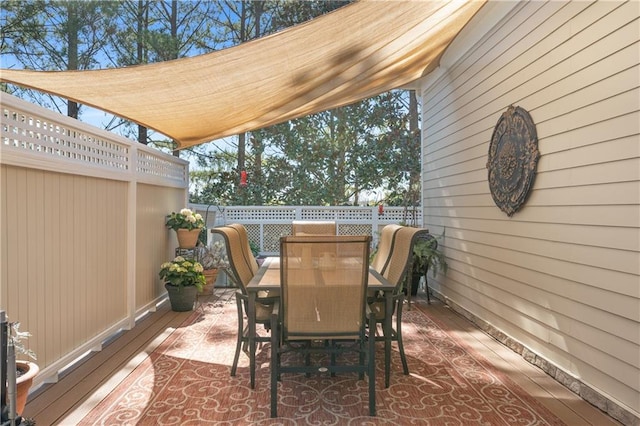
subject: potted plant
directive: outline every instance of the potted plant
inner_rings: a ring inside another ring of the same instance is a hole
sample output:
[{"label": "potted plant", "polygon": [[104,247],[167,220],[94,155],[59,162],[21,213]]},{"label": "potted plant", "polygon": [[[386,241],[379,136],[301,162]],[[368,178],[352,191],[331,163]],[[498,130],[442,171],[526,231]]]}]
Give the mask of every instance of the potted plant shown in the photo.
[{"label": "potted plant", "polygon": [[[32,386],[33,380],[39,371],[38,365],[32,362],[24,360],[16,360],[16,412],[21,415],[26,405],[30,387]],[[19,331],[20,323],[8,323],[8,343],[14,347],[15,353],[25,355],[36,361],[36,356],[34,352],[26,348],[23,341],[32,335],[28,332]]]},{"label": "potted plant", "polygon": [[183,208],[179,213],[173,212],[166,217],[166,226],[176,231],[180,248],[193,249],[196,245],[200,234],[205,225],[203,218],[199,213],[195,213],[191,210],[187,208]]},{"label": "potted plant", "polygon": [[171,304],[172,310],[181,312],[192,310],[198,291],[201,291],[203,286],[206,282],[203,272],[205,268],[197,261],[178,256],[173,261],[162,263],[159,274],[160,278],[164,280]]},{"label": "potted plant", "polygon": [[203,287],[201,294],[208,295],[212,294],[219,268],[224,268],[228,266],[228,259],[226,253],[225,245],[220,241],[216,241],[207,246],[204,246],[202,251],[201,251],[199,260],[203,267],[206,283]]},{"label": "potted plant", "polygon": [[444,238],[444,231],[440,237],[435,237],[430,234],[418,239],[413,246],[412,269],[412,283],[411,294],[416,296],[420,279],[424,275],[426,280],[430,269],[434,278],[441,268],[445,274],[448,267],[445,256],[438,248],[438,240]]}]

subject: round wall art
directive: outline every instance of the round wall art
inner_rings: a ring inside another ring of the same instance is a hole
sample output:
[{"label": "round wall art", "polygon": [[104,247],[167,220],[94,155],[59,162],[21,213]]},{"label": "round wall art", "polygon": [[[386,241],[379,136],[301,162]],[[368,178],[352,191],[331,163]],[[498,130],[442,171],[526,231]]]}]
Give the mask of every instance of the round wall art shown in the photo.
[{"label": "round wall art", "polygon": [[506,112],[502,114],[495,127],[492,136],[487,161],[488,178],[491,194],[496,205],[510,217],[523,205],[534,182],[539,156],[537,134],[534,122],[528,112],[520,107],[509,106]]}]

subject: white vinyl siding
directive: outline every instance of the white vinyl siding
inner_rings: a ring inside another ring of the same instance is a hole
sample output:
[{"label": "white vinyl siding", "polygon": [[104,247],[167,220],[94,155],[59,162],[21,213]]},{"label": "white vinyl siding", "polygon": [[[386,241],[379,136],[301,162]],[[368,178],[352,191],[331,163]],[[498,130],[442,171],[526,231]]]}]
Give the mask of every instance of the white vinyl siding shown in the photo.
[{"label": "white vinyl siding", "polygon": [[[423,178],[424,224],[434,235],[447,231],[443,246],[450,267],[446,276],[429,277],[430,286],[457,305],[521,343],[545,359],[638,416],[640,408],[640,2],[513,2],[503,19],[480,31],[473,21],[469,25],[478,35],[465,44],[454,44],[443,58],[441,69],[424,79],[421,86],[423,113]],[[540,154],[534,186],[524,206],[509,219],[494,203],[489,190],[486,165],[493,128],[509,104],[527,109],[536,125]]]}]

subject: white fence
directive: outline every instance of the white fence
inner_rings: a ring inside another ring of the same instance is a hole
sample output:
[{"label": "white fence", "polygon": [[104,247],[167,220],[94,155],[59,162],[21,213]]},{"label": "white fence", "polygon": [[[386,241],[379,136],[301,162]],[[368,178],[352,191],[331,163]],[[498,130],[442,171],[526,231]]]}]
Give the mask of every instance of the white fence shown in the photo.
[{"label": "white fence", "polygon": [[291,223],[295,220],[313,220],[336,221],[339,235],[371,235],[374,248],[377,243],[379,230],[386,224],[395,223],[404,223],[418,226],[422,224],[422,208],[384,207],[382,213],[375,207],[342,206],[334,207],[308,206],[210,206],[199,204],[194,204],[190,206],[205,217],[209,228],[229,223],[242,223],[248,230],[250,241],[258,245],[261,255],[271,255],[277,253],[279,249],[279,240],[280,236],[291,234]]},{"label": "white fence", "polygon": [[[132,328],[138,315],[156,307],[167,295],[158,276],[159,265],[174,256],[175,236],[165,225],[165,215],[186,205],[188,193],[188,163],[182,160],[3,93],[0,104],[0,294],[0,309],[6,311],[10,321],[19,321],[22,329],[32,333],[27,345],[37,354],[41,372],[35,380],[36,385],[57,379],[58,372],[86,352],[99,349],[105,341],[120,330]],[[389,207],[380,215],[376,207],[258,207],[236,206],[214,208],[207,226],[235,222],[246,224],[252,241],[260,246],[262,254],[277,253],[279,236],[291,233],[291,220],[336,220],[340,234],[370,234],[376,239],[379,227],[387,223],[415,223],[413,213],[419,222],[423,212]],[[207,206],[191,206],[207,216]]]},{"label": "white fence", "polygon": [[172,256],[175,238],[164,224],[166,214],[185,205],[188,193],[188,163],[182,160],[3,93],[0,106],[0,309],[7,311],[10,321],[19,321],[22,329],[32,333],[27,345],[37,354],[41,372],[34,382],[55,381],[59,370],[86,352],[100,348],[103,342],[119,330],[133,327],[138,314],[154,309],[166,294],[158,275],[158,266]]}]

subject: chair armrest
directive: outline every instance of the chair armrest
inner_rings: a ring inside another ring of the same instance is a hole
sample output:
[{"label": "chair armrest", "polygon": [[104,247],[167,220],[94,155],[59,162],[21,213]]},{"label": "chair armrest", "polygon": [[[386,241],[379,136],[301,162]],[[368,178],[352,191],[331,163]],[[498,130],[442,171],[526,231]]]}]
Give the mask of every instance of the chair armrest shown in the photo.
[{"label": "chair armrest", "polygon": [[[271,339],[274,346],[280,340],[278,335],[280,331],[279,324],[280,326],[280,301],[275,299],[273,305],[270,317]],[[272,347],[272,351],[274,350]]]},{"label": "chair armrest", "polygon": [[279,312],[280,304],[278,299],[276,299],[273,304],[273,307],[271,315],[272,321],[275,317],[277,321],[277,319],[279,316]]},{"label": "chair armrest", "polygon": [[236,298],[242,300],[246,302],[248,302],[248,295],[244,294],[239,288],[235,293],[236,294]]}]

